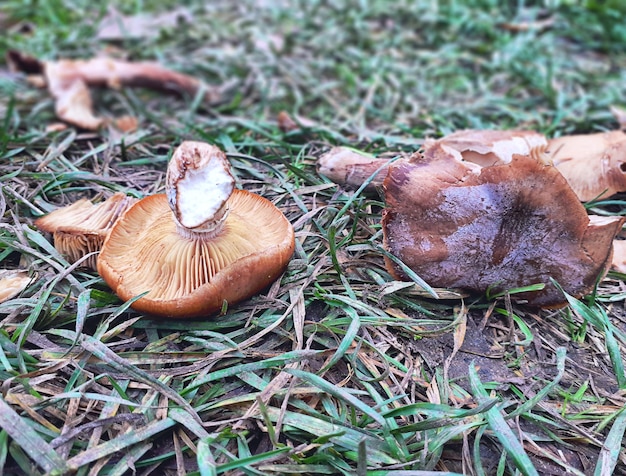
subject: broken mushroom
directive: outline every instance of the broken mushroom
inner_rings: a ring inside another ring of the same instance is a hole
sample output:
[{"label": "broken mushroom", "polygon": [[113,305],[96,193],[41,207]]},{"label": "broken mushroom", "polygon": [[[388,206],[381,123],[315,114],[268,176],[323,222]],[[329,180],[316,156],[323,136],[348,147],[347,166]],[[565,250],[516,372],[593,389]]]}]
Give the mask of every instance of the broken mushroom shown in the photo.
[{"label": "broken mushroom", "polygon": [[[384,245],[391,253],[399,258],[431,286],[464,289],[481,293],[490,290],[497,292],[539,283],[546,285],[543,290],[516,294],[533,306],[546,307],[564,305],[566,300],[549,279],[554,278],[570,295],[581,296],[591,291],[599,275],[605,273],[611,262],[612,242],[624,222],[624,218],[588,216],[585,209],[566,181],[556,168],[539,160],[536,148],[528,155],[513,154],[508,163],[484,166],[461,160],[439,141],[426,149],[424,155],[416,154],[409,160],[397,162],[390,167],[384,186],[387,206],[383,214]],[[407,279],[406,275],[388,259],[387,268],[397,279]]]},{"label": "broken mushroom", "polygon": [[30,75],[43,76],[49,91],[55,100],[55,112],[60,119],[69,123],[88,130],[95,130],[104,125],[105,119],[94,115],[92,100],[89,87],[107,87],[117,89],[127,86],[148,88],[172,93],[185,94],[193,97],[203,89],[206,102],[213,103],[219,101],[221,94],[195,78],[166,68],[155,62],[136,62],[119,60],[108,58],[96,58],[84,60],[75,60],[41,61],[13,50],[8,52],[8,60],[14,69]]},{"label": "broken mushroom", "polygon": [[232,304],[258,293],[277,279],[284,270],[294,250],[294,229],[281,211],[265,198],[247,191],[234,189],[234,183],[225,154],[219,148],[200,142],[187,141],[181,144],[174,153],[168,168],[166,181],[167,193],[148,197],[136,203],[114,226],[105,242],[98,259],[98,271],[106,282],[121,299],[129,300],[143,293],[148,293],[131,304],[134,309],[153,315],[178,318],[203,316],[219,311],[226,304]]},{"label": "broken mushroom", "polygon": [[424,144],[425,149],[437,144],[442,144],[459,152],[463,160],[483,166],[487,166],[511,162],[513,154],[528,155],[532,149],[547,145],[547,141],[544,135],[533,131],[517,130],[473,130],[469,129],[456,132],[436,140],[427,139]]},{"label": "broken mushroom", "polygon": [[366,191],[372,191],[381,186],[386,175],[390,159],[377,158],[354,149],[346,147],[334,147],[318,159],[317,164],[317,172],[334,182],[354,189],[358,188],[373,175],[376,174],[365,188]]},{"label": "broken mushroom", "polygon": [[[82,199],[70,205],[56,210],[42,217],[35,220],[35,226],[42,230],[53,234],[54,246],[70,263],[74,263],[86,255],[100,250],[109,231],[115,222],[137,199],[121,193],[117,193],[97,205],[86,199]],[[97,258],[95,254],[85,260],[82,265],[95,270]]]}]

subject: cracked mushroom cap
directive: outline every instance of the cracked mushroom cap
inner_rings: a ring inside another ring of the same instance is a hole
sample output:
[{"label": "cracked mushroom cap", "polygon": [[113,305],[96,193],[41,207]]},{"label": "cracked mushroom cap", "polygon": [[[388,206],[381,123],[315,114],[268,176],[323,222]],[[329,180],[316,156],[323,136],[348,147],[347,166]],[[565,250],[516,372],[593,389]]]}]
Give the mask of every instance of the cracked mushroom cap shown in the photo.
[{"label": "cracked mushroom cap", "polygon": [[[619,217],[589,217],[576,195],[555,167],[543,163],[534,156],[514,155],[510,163],[484,167],[461,161],[440,144],[426,150],[426,156],[414,155],[411,160],[398,162],[392,166],[384,183],[387,205],[383,215],[384,244],[389,251],[399,258],[431,286],[464,289],[483,293],[487,290],[502,291],[538,283],[546,284],[543,290],[515,295],[535,306],[548,307],[566,304],[564,297],[550,282],[553,277],[570,295],[581,296],[591,291],[599,275],[605,273],[611,261],[612,241],[625,220]],[[388,259],[387,268],[397,279],[407,279],[402,272]]]},{"label": "cracked mushroom cap", "polygon": [[426,149],[436,144],[442,144],[460,153],[463,160],[483,166],[495,165],[499,163],[510,163],[514,154],[527,155],[535,148],[548,145],[544,135],[533,131],[521,130],[478,130],[468,129],[453,133],[436,140],[427,140],[424,145]]},{"label": "cracked mushroom cap", "polygon": [[[42,217],[35,220],[35,226],[42,230],[53,234],[54,246],[71,264],[87,254],[100,250],[107,235],[113,224],[137,199],[121,193],[117,193],[97,205],[86,199],[82,199],[68,206],[60,208]],[[95,270],[97,258],[94,254],[86,260],[82,265]]]},{"label": "cracked mushroom cap", "polygon": [[129,300],[143,293],[148,292],[131,306],[139,311],[164,317],[182,318],[203,316],[219,311],[225,303],[232,304],[250,297],[266,288],[281,275],[293,254],[295,243],[293,227],[280,210],[264,197],[242,190],[234,189],[226,157],[218,148],[198,142],[185,142],[177,149],[168,168],[167,193],[148,197],[135,204],[113,227],[99,256],[98,271],[106,282],[122,300]]}]

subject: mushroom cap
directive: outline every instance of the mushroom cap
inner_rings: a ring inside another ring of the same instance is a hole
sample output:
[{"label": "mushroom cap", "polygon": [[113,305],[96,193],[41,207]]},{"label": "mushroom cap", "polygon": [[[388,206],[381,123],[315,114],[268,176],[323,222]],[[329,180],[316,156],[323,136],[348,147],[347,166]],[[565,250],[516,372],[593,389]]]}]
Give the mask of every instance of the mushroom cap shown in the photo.
[{"label": "mushroom cap", "polygon": [[295,247],[293,227],[279,209],[263,197],[243,190],[234,190],[227,204],[230,211],[219,230],[213,233],[190,233],[180,236],[165,194],[150,196],[136,203],[114,226],[105,242],[98,259],[98,272],[122,300],[129,300],[145,291],[149,292],[133,303],[132,307],[141,312],[166,317],[182,318],[203,316],[219,311],[225,302],[232,304],[258,293],[277,279],[286,267]]},{"label": "mushroom cap", "polygon": [[581,201],[589,201],[601,195],[606,198],[618,192],[626,191],[626,133],[618,130],[604,133],[565,136],[549,140],[547,154],[572,187]]},{"label": "mushroom cap", "polygon": [[535,148],[547,145],[547,141],[544,135],[534,131],[518,130],[475,130],[470,129],[454,132],[435,141],[427,140],[424,145],[426,150],[434,144],[442,144],[460,153],[463,160],[483,166],[495,165],[499,163],[510,163],[514,154],[527,155]]},{"label": "mushroom cap", "polygon": [[[384,242],[387,249],[401,260],[432,286],[458,288],[480,292],[491,289],[497,292],[538,283],[546,284],[543,290],[515,295],[536,306],[547,307],[565,304],[564,296],[550,283],[553,277],[570,295],[581,296],[592,290],[598,276],[605,273],[611,260],[612,241],[625,219],[618,217],[589,217],[576,195],[556,168],[542,163],[534,157],[514,155],[509,163],[485,167],[459,161],[441,143],[426,150],[426,157],[415,155],[411,160],[398,162],[392,166],[384,183],[387,205],[383,215]],[[399,280],[407,277],[388,259],[387,268]]]},{"label": "mushroom cap", "polygon": [[[35,224],[39,229],[53,234],[54,247],[72,263],[89,253],[100,250],[107,235],[113,224],[123,213],[129,207],[136,202],[135,198],[118,192],[102,202],[95,204],[86,199],[82,199],[68,206],[60,208],[36,220]],[[91,256],[83,263],[85,267],[96,269],[96,256]]]}]

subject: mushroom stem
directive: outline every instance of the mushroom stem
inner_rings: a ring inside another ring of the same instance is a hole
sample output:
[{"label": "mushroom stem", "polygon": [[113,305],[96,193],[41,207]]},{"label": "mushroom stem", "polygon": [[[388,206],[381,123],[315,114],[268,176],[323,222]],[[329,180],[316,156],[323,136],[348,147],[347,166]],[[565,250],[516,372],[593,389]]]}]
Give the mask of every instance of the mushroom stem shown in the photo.
[{"label": "mushroom stem", "polygon": [[336,183],[356,189],[360,187],[363,183],[376,173],[375,175],[365,189],[367,191],[373,191],[382,185],[388,170],[386,166],[376,174],[381,167],[391,163],[391,159],[374,158],[356,150],[344,147],[334,147],[329,151],[318,159],[317,166],[318,173],[325,176]]},{"label": "mushroom stem", "polygon": [[169,204],[177,223],[177,229],[180,235],[187,238],[193,238],[197,233],[213,236],[219,232],[228,214],[227,201],[234,189],[235,180],[230,171],[230,165],[223,151],[212,145],[200,142],[190,141],[185,141],[175,151],[168,167],[166,179],[166,189]]}]

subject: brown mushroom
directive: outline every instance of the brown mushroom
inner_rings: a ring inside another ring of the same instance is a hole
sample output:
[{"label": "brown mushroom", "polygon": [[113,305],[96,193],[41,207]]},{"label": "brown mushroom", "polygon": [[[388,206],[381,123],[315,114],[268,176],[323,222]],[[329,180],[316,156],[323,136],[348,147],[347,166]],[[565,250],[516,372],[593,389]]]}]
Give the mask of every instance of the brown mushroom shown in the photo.
[{"label": "brown mushroom", "polygon": [[[624,222],[622,217],[588,217],[585,209],[557,169],[538,160],[536,149],[528,156],[514,154],[508,163],[486,166],[460,160],[448,147],[439,142],[426,149],[424,156],[416,153],[409,161],[400,161],[391,166],[384,184],[387,206],[383,216],[384,244],[389,251],[399,258],[431,286],[464,289],[477,292],[504,291],[538,283],[546,285],[543,290],[517,294],[532,305],[544,307],[566,304],[564,297],[551,283],[550,278],[554,279],[571,295],[582,296],[592,289],[599,275],[605,273],[611,261],[612,241]],[[399,279],[407,278],[396,265],[388,259],[387,265],[392,275]]]},{"label": "brown mushroom", "polygon": [[611,269],[616,271],[620,273],[626,274],[626,240],[619,240],[615,239],[613,243],[613,255],[612,260]]},{"label": "brown mushroom", "polygon": [[589,201],[599,197],[606,198],[618,192],[626,191],[626,134],[622,130],[591,134],[565,136],[549,140],[547,152],[554,164],[567,180],[578,196],[581,201]]},{"label": "brown mushroom", "polygon": [[204,143],[188,141],[183,143],[174,153],[167,171],[167,193],[148,197],[135,204],[113,227],[98,258],[98,272],[122,300],[129,300],[143,293],[148,292],[132,304],[133,309],[153,315],[178,318],[203,316],[220,311],[225,303],[232,304],[247,298],[267,287],[281,275],[293,253],[295,244],[293,227],[279,209],[263,197],[243,190],[235,189],[225,154],[216,147]]},{"label": "brown mushroom", "polygon": [[55,100],[55,110],[58,117],[69,123],[85,129],[95,130],[104,124],[104,119],[95,115],[89,88],[94,86],[99,87],[120,88],[124,86],[149,88],[162,91],[195,96],[200,90],[204,90],[204,96],[207,102],[214,103],[220,100],[221,93],[205,85],[196,78],[168,69],[155,62],[136,62],[105,58],[96,58],[84,60],[75,60],[41,61],[11,49],[6,57],[13,68],[31,75],[43,75],[49,91]]},{"label": "brown mushroom", "polygon": [[317,164],[317,172],[334,182],[354,189],[358,188],[373,175],[376,174],[364,190],[372,191],[381,186],[387,173],[387,167],[392,159],[377,158],[352,148],[344,147],[334,147],[318,159]]},{"label": "brown mushroom", "polygon": [[[89,254],[100,250],[107,235],[113,224],[122,214],[128,208],[137,200],[122,193],[116,193],[106,200],[96,205],[86,199],[82,199],[66,207],[60,208],[36,220],[35,225],[41,230],[52,233],[55,248],[72,263]],[[96,269],[96,256],[92,255],[84,261],[83,266]]]}]

